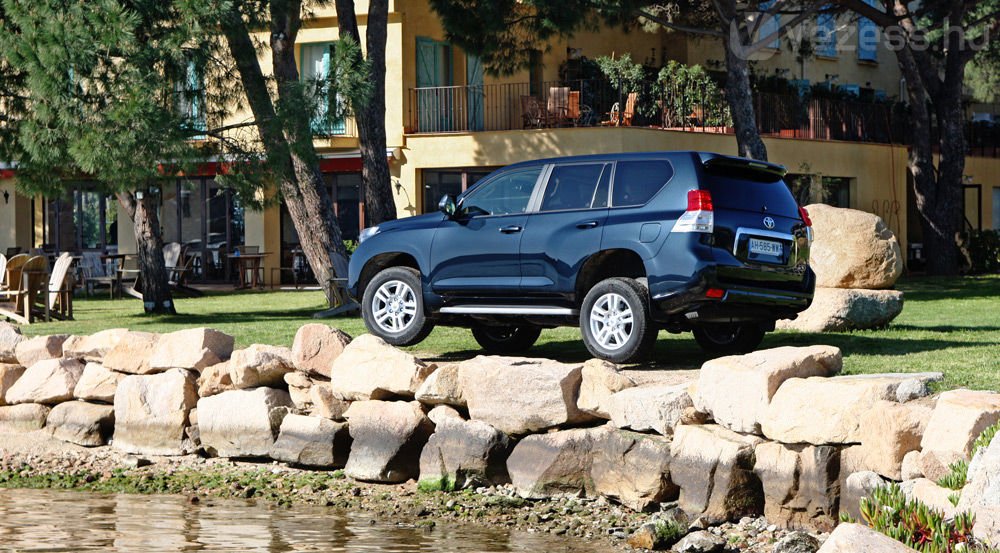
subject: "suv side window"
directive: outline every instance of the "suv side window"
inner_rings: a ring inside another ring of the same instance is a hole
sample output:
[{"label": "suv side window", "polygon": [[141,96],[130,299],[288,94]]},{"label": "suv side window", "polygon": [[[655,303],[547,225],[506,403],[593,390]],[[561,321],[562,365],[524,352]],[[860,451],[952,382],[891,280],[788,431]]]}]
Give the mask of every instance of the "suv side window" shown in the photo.
[{"label": "suv side window", "polygon": [[665,160],[645,160],[643,161],[621,161],[617,163],[612,194],[612,207],[640,206],[647,202],[669,182],[674,172],[672,166]]},{"label": "suv side window", "polygon": [[470,216],[519,214],[525,212],[542,168],[538,167],[525,170],[515,171],[501,175],[494,179],[479,186],[463,199],[461,208],[462,212]]},{"label": "suv side window", "polygon": [[[610,165],[601,163],[577,164],[557,166],[553,169],[547,183],[543,197],[541,207],[541,212],[567,210],[586,209],[592,207],[605,207],[600,205],[600,200],[595,200],[595,195],[606,178],[605,174],[610,172]],[[605,184],[603,202],[606,206],[607,189]]]}]

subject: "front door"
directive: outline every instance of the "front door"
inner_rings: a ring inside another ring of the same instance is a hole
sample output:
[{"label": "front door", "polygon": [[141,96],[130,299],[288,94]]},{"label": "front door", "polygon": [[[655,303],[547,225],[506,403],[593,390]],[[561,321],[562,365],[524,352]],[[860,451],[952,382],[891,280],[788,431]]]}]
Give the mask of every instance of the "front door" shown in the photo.
[{"label": "front door", "polygon": [[468,120],[468,126],[470,131],[480,131],[484,130],[484,101],[485,97],[484,80],[484,67],[479,57],[471,54],[466,55],[466,74],[468,87],[467,92]]},{"label": "front door", "polygon": [[449,87],[453,84],[452,59],[451,45],[419,36],[416,40],[416,66],[417,72],[416,107],[418,115],[418,132],[445,132],[451,130],[451,121],[453,100],[451,96],[454,91]]},{"label": "front door", "polygon": [[434,293],[445,296],[475,298],[504,296],[517,293],[521,279],[519,251],[523,231],[527,222],[526,211],[533,191],[541,171],[540,167],[506,172],[476,187],[462,199],[456,216],[443,222],[435,234],[432,246],[430,284]]}]

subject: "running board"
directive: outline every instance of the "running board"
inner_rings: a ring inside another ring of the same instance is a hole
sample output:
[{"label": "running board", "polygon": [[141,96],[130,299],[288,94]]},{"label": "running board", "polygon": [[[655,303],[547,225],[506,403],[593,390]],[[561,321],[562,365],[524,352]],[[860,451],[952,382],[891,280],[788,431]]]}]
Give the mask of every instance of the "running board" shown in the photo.
[{"label": "running board", "polygon": [[449,314],[469,314],[492,315],[523,315],[546,316],[576,316],[579,312],[574,309],[551,306],[515,306],[493,305],[466,305],[458,306],[444,307],[440,309],[440,313]]}]

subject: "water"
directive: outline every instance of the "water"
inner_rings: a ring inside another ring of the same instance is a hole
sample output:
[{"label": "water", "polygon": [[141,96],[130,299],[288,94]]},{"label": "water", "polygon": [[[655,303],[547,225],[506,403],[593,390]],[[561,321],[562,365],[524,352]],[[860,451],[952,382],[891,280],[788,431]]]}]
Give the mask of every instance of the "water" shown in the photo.
[{"label": "water", "polygon": [[194,505],[177,496],[105,495],[69,491],[0,489],[0,551],[23,552],[115,551],[122,552],[230,551],[253,552],[427,552],[432,553],[463,552],[498,552],[593,553],[610,551],[609,547],[542,534],[477,527],[440,524],[432,530],[399,527],[386,521],[370,524],[370,517],[322,507],[298,506],[291,508],[267,507],[250,502],[226,500],[206,500]]}]

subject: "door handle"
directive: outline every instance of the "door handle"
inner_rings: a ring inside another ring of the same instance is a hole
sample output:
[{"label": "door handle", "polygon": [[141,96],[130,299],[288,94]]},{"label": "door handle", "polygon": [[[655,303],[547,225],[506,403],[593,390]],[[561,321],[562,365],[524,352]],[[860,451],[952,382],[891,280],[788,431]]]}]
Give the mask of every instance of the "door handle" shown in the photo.
[{"label": "door handle", "polygon": [[578,229],[590,229],[595,228],[600,224],[596,221],[591,221],[582,223],[576,225]]},{"label": "door handle", "polygon": [[500,227],[499,231],[502,233],[507,234],[519,233],[523,230],[521,226],[511,225],[512,226]]}]

